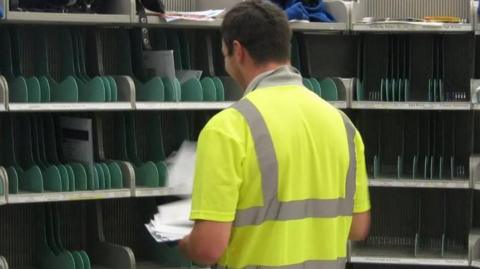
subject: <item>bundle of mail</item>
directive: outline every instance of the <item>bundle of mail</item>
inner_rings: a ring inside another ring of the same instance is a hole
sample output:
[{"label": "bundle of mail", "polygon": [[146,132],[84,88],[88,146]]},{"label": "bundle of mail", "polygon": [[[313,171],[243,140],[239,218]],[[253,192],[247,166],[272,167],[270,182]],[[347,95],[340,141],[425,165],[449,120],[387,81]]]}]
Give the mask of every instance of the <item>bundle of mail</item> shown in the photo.
[{"label": "bundle of mail", "polygon": [[163,14],[149,11],[147,14],[150,15],[156,15],[162,18],[167,22],[172,22],[178,20],[201,21],[214,21],[216,17],[220,16],[224,11],[224,9],[209,9],[211,10],[183,12],[179,11],[168,11]]},{"label": "bundle of mail", "polygon": [[160,243],[180,240],[184,237],[189,234],[193,226],[193,222],[189,220],[189,217],[191,205],[191,199],[187,199],[158,206],[158,213],[154,215],[154,218],[148,223],[144,225],[155,240]]},{"label": "bundle of mail", "polygon": [[184,141],[176,153],[167,160],[168,169],[167,188],[172,189],[175,194],[183,197],[183,199],[175,202],[164,204],[158,206],[158,213],[155,214],[153,219],[149,223],[145,224],[148,231],[157,242],[167,242],[180,240],[185,236],[189,234],[193,226],[193,222],[189,220],[189,216],[191,208],[191,194],[193,186],[193,180],[195,168],[196,152],[196,142],[188,141]]}]

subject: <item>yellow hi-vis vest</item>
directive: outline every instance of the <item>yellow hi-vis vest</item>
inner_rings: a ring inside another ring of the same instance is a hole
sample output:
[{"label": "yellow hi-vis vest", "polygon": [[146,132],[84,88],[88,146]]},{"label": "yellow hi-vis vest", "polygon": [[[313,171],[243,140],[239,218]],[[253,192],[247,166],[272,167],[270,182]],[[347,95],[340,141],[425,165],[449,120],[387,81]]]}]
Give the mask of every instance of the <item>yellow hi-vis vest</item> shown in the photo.
[{"label": "yellow hi-vis vest", "polygon": [[293,269],[310,268],[345,268],[347,241],[353,212],[362,212],[369,209],[366,173],[363,156],[363,144],[360,136],[351,122],[344,114],[304,88],[296,75],[289,74],[289,70],[276,70],[263,80],[254,92],[250,93],[232,107],[221,112],[210,121],[200,135],[197,152],[197,168],[194,187],[191,218],[218,221],[234,221],[229,246],[215,268],[246,268],[251,269],[270,268]]}]

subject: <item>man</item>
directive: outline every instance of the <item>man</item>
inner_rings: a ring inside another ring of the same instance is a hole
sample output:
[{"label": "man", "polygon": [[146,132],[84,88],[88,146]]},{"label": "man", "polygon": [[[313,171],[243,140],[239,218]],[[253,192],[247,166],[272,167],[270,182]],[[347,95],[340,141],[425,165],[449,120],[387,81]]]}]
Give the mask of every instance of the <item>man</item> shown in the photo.
[{"label": "man", "polygon": [[345,115],[302,86],[302,77],[289,64],[291,31],[284,13],[276,6],[265,1],[245,1],[238,4],[226,14],[222,26],[223,44],[222,48],[227,72],[245,89],[245,96],[232,107],[219,113],[209,121],[202,131],[198,140],[195,179],[193,192],[191,218],[196,221],[192,232],[180,242],[180,247],[187,257],[198,263],[223,268],[344,268],[347,254],[347,240],[363,240],[367,235],[370,221],[368,187],[365,165],[363,143],[359,133]]}]

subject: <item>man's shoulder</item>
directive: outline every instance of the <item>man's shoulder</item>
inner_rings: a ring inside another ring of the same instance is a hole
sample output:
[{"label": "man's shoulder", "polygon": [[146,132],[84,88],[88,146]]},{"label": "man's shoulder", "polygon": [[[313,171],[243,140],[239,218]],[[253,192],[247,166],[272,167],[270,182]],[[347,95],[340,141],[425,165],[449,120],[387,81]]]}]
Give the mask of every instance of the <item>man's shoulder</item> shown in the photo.
[{"label": "man's shoulder", "polygon": [[233,107],[229,107],[221,111],[213,116],[207,123],[204,128],[207,129],[220,129],[224,131],[228,131],[233,129],[237,129],[237,128],[245,123],[243,116]]}]

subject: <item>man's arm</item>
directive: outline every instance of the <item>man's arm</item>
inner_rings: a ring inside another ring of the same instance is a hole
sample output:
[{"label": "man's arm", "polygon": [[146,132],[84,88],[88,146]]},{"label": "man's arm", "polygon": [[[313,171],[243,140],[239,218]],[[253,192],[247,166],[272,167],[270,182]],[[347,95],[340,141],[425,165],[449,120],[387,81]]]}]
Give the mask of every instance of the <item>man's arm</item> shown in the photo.
[{"label": "man's arm", "polygon": [[365,212],[359,213],[353,213],[351,228],[350,229],[349,240],[358,241],[365,240],[368,235],[369,231],[371,218],[370,214],[370,210]]},{"label": "man's arm", "polygon": [[191,260],[199,264],[206,265],[211,265],[217,262],[223,254],[227,247],[230,237],[232,225],[232,222],[199,221],[196,221],[191,233],[180,241],[179,245],[182,252]]},{"label": "man's arm", "polygon": [[349,237],[350,240],[358,241],[363,240],[368,236],[371,221],[370,210],[371,206],[370,203],[368,179],[365,158],[363,141],[358,130],[355,136],[356,156],[356,191],[354,199],[354,207]]}]

